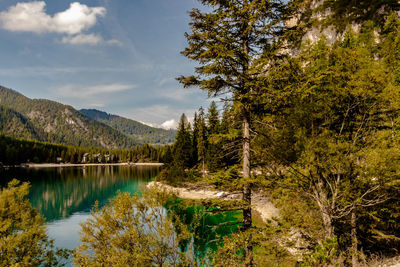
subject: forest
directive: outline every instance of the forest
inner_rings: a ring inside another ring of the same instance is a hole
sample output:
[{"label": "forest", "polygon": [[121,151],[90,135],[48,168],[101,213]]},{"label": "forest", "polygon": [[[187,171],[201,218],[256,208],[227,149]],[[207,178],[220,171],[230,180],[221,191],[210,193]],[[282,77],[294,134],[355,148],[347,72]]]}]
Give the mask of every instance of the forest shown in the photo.
[{"label": "forest", "polygon": [[[193,9],[190,13],[190,32],[185,34],[188,43],[183,55],[199,64],[192,75],[176,78],[185,87],[198,87],[221,103],[212,102],[207,111],[200,107],[192,123],[182,114],[174,144],[164,152],[166,165],[157,180],[176,186],[210,185],[217,189],[242,192],[241,201],[204,201],[199,203],[207,214],[240,210],[241,222],[237,232],[218,240],[220,246],[209,254],[207,260],[190,258],[190,248],[182,249],[183,241],[196,237],[196,225],[185,226],[181,217],[170,208],[165,216],[158,208],[174,198],[162,192],[144,193],[144,198],[120,194],[106,207],[95,209],[94,218],[83,225],[82,238],[84,243],[74,254],[74,263],[80,266],[102,265],[114,266],[197,266],[201,264],[215,266],[381,266],[386,259],[399,258],[400,236],[400,29],[399,5],[397,1],[294,0],[286,2],[275,0],[201,0],[207,11]],[[252,194],[260,190],[270,197],[280,215],[266,224],[260,223],[252,210]],[[11,184],[2,194],[22,190],[15,196],[24,195],[26,188]],[[148,233],[137,225],[144,220],[155,229]],[[195,205],[184,200],[181,205]]]},{"label": "forest", "polygon": [[155,162],[168,163],[171,158],[171,147],[167,145],[160,147],[154,147],[147,144],[130,149],[108,149],[93,147],[83,147],[71,146],[21,139],[16,139],[8,136],[0,135],[0,151],[2,152],[0,156],[0,161],[3,165],[8,166],[18,165],[28,163],[98,163],[141,162]]}]

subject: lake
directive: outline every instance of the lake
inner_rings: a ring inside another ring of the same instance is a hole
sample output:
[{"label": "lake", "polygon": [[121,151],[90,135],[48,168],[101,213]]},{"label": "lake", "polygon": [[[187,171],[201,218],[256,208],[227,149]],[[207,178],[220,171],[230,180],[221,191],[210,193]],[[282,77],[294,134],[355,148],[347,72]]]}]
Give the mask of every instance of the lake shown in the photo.
[{"label": "lake", "polygon": [[1,180],[0,185],[5,186],[8,182],[14,178],[23,181],[29,181],[31,184],[29,199],[33,207],[39,211],[42,216],[46,218],[47,225],[49,236],[54,239],[56,247],[74,249],[79,243],[79,235],[80,227],[79,223],[86,221],[90,216],[90,211],[97,200],[100,206],[108,203],[109,199],[115,196],[118,191],[131,193],[140,192],[140,188],[153,179],[160,172],[160,167],[148,166],[89,166],[84,167],[42,168],[37,169],[31,168],[18,168],[5,171],[0,171]]},{"label": "lake", "polygon": [[[91,216],[90,211],[97,200],[100,207],[105,204],[120,191],[133,193],[139,192],[142,187],[155,178],[160,171],[162,167],[150,166],[88,166],[84,167],[34,168],[18,168],[0,171],[0,186],[4,186],[14,178],[32,183],[28,197],[32,205],[46,220],[49,237],[55,240],[55,245],[60,248],[75,249],[80,242],[80,223],[85,221]],[[207,214],[201,219],[202,223],[194,242],[198,256],[204,257],[208,249],[216,249],[217,245],[216,239],[237,231],[239,225],[217,227],[220,223],[236,221],[240,222],[242,218],[240,212],[225,212],[213,215]],[[185,223],[190,224],[194,214],[195,206],[184,210],[179,213],[185,218]]]}]

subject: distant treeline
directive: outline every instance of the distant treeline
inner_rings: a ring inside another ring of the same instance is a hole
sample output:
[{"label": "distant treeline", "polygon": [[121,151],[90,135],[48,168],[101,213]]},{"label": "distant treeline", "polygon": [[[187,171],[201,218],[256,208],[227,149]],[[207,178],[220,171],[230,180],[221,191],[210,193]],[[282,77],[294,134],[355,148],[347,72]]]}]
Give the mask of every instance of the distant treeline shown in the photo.
[{"label": "distant treeline", "polygon": [[147,144],[128,150],[102,149],[100,148],[86,148],[54,144],[50,143],[33,141],[21,139],[16,139],[2,135],[0,135],[0,162],[5,165],[15,165],[23,163],[56,163],[60,162],[77,163],[99,163],[134,162],[159,162],[168,163],[172,156],[171,150],[170,146],[157,147],[153,147]]}]

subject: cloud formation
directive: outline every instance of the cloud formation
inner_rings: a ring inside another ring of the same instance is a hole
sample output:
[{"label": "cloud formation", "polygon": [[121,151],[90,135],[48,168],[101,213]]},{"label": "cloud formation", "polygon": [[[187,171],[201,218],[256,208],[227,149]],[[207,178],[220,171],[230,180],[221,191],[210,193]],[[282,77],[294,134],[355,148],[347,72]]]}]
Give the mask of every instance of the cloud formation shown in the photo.
[{"label": "cloud formation", "polygon": [[96,45],[100,44],[121,45],[120,41],[114,40],[105,41],[100,35],[94,34],[83,34],[83,32],[91,28],[96,24],[99,17],[104,17],[107,10],[103,7],[89,7],[78,2],[71,3],[69,8],[64,11],[52,15],[46,14],[46,4],[43,0],[30,2],[18,3],[14,6],[9,7],[7,11],[0,12],[0,27],[6,30],[14,32],[32,32],[37,34],[52,33],[66,34],[67,36],[63,37],[61,42],[76,45]]},{"label": "cloud formation", "polygon": [[106,13],[106,9],[103,7],[89,7],[83,4],[77,2],[71,3],[69,8],[62,12],[57,13],[52,16],[48,15],[45,10],[46,4],[44,1],[33,1],[35,2],[18,3],[14,6],[12,6],[6,11],[0,12],[0,19],[1,27],[9,31],[22,32],[47,33],[51,32],[68,34],[70,35],[77,34],[94,26],[97,22],[98,16],[103,17]]},{"label": "cloud formation", "polygon": [[77,34],[79,35],[71,36],[67,36],[62,38],[61,42],[63,43],[75,45],[91,45],[93,46],[101,44],[114,45],[120,46],[123,45],[119,41],[114,39],[106,41],[99,35],[95,34]]},{"label": "cloud formation", "polygon": [[161,124],[161,127],[168,130],[169,129],[177,129],[178,125],[178,123],[173,119],[169,120],[168,120]]},{"label": "cloud formation", "polygon": [[97,45],[102,42],[103,42],[103,38],[100,36],[96,34],[77,34],[79,35],[71,36],[67,36],[62,38],[61,42],[63,43],[67,43],[75,45],[80,45],[84,44],[93,45]]},{"label": "cloud formation", "polygon": [[135,88],[136,86],[132,84],[126,84],[115,83],[111,84],[106,84],[102,85],[90,86],[85,87],[77,85],[67,85],[57,88],[55,91],[58,96],[63,96],[71,98],[71,97],[82,98],[86,98],[94,96],[98,96],[106,94],[110,94],[129,90]]}]

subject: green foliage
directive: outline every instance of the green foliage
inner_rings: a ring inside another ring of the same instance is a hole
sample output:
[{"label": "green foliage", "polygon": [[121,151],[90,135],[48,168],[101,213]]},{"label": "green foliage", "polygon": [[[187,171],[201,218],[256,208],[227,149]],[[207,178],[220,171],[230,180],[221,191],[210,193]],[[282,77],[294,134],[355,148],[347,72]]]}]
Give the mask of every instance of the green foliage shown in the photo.
[{"label": "green foliage", "polygon": [[207,150],[206,159],[207,169],[211,172],[216,171],[221,165],[221,159],[223,154],[222,147],[220,142],[212,142],[213,138],[221,132],[220,128],[220,124],[219,113],[217,109],[216,103],[213,101],[210,105],[206,116],[207,120],[207,127],[208,137],[209,141]]},{"label": "green foliage", "polygon": [[184,182],[187,181],[187,175],[185,171],[183,169],[175,167],[175,165],[172,164],[168,165],[159,173],[156,179],[160,181],[164,181],[168,184],[173,185],[180,185]]},{"label": "green foliage", "polygon": [[190,124],[186,118],[185,114],[182,114],[179,124],[175,142],[173,148],[173,152],[174,164],[176,168],[185,169],[190,167],[192,163],[192,149],[193,151],[192,142],[192,137]]},{"label": "green foliage", "polygon": [[74,261],[78,266],[149,266],[153,265],[162,266],[172,266],[185,265],[189,263],[188,254],[180,250],[180,243],[184,240],[190,240],[190,234],[186,226],[172,213],[167,213],[163,205],[171,198],[170,194],[160,189],[153,189],[149,191],[143,191],[141,196],[137,195],[131,196],[127,193],[121,193],[111,200],[110,204],[105,206],[99,211],[96,207],[92,214],[93,218],[82,224],[81,239],[82,243],[76,251]]},{"label": "green foliage", "polygon": [[[75,163],[101,163],[136,162],[162,162],[169,163],[172,159],[171,150],[170,146],[159,147],[155,148],[147,144],[133,148],[132,150],[119,150],[95,148],[87,148],[71,146],[60,145],[42,142],[23,140],[25,139],[15,139],[10,137],[4,136],[0,134],[0,151],[3,151],[0,155],[0,162],[5,165],[18,165],[22,163],[27,163],[31,162],[38,163],[58,163],[56,158],[61,157],[62,162]],[[98,156],[100,153],[101,158],[100,162]],[[83,160],[86,153],[86,161]]]},{"label": "green foliage", "polygon": [[314,251],[311,255],[307,255],[305,260],[301,262],[298,266],[342,266],[343,264],[339,258],[338,242],[336,237],[332,238],[327,238],[321,241],[321,243],[316,246]]},{"label": "green foliage", "polygon": [[211,185],[215,186],[216,188],[223,189],[227,189],[231,191],[235,191],[241,189],[243,185],[241,183],[239,177],[240,179],[240,167],[238,166],[234,166],[226,170],[221,170],[212,174],[212,175],[206,177],[206,181]]},{"label": "green foliage", "polygon": [[[310,203],[304,200],[290,206],[281,205],[284,218],[295,225],[302,227],[307,226],[299,217],[298,209],[303,205],[319,213],[319,220],[309,220],[310,224],[317,226],[322,223],[327,237],[331,237],[336,233],[341,250],[346,250],[350,245],[350,231],[349,212],[356,210],[358,247],[368,248],[370,252],[376,251],[379,246],[372,233],[382,233],[383,239],[390,240],[393,248],[397,231],[386,229],[389,218],[376,217],[384,209],[390,209],[397,215],[397,209],[384,199],[398,199],[398,194],[393,193],[398,176],[394,166],[398,160],[393,149],[397,146],[397,124],[399,101],[399,90],[394,69],[396,57],[389,48],[389,43],[396,39],[395,28],[380,36],[381,42],[372,42],[376,37],[371,23],[365,23],[359,34],[349,31],[344,34],[343,39],[330,44],[323,37],[318,42],[305,44],[297,58],[291,58],[274,67],[268,77],[269,82],[266,86],[264,96],[270,103],[259,116],[262,123],[257,130],[260,134],[257,141],[258,160],[260,165],[265,161],[270,162],[268,166],[270,172],[277,173],[282,180],[279,184],[288,187],[290,192],[296,192],[300,199],[309,196]],[[294,194],[277,190],[285,193],[279,197],[296,199]],[[392,18],[391,26],[397,27]],[[318,230],[313,234],[318,238]],[[271,91],[269,87],[280,90]]]},{"label": "green foliage", "polygon": [[[252,258],[253,266],[295,266],[296,261],[285,248],[284,248],[276,241],[274,237],[276,233],[272,226],[264,229],[252,229],[245,232],[239,232],[227,237],[223,238],[223,246],[219,247],[218,250],[210,254],[209,258],[212,266],[248,266],[250,257]],[[250,244],[253,248],[252,254],[244,255],[244,248]]]},{"label": "green foliage", "polygon": [[0,105],[0,133],[17,136],[27,139],[39,139],[34,129],[33,125],[28,121],[20,114],[10,109]]},{"label": "green foliage", "polygon": [[62,261],[69,256],[68,251],[64,250],[56,250],[53,245],[53,241],[48,239],[44,223],[44,219],[40,217],[37,211],[32,208],[26,197],[29,191],[29,183],[19,184],[18,180],[14,180],[9,183],[7,188],[1,188],[0,194],[0,266],[63,266]]}]

